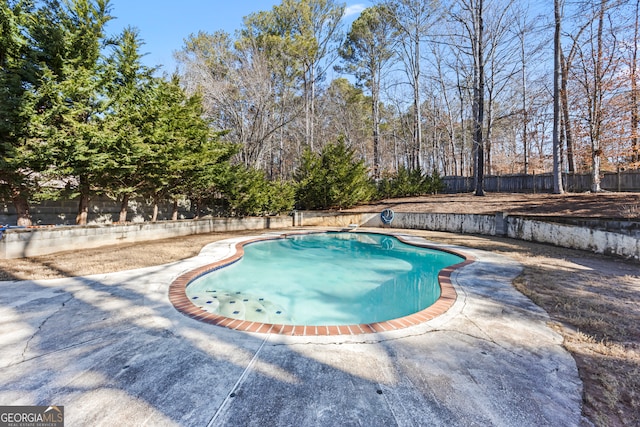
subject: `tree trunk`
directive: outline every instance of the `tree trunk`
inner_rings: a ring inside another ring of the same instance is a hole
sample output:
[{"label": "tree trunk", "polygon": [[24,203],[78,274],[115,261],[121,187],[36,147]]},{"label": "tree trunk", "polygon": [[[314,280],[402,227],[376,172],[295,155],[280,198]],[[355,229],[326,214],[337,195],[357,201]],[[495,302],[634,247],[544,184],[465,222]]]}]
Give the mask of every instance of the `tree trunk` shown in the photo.
[{"label": "tree trunk", "polygon": [[80,178],[80,197],[78,209],[78,213],[76,217],[76,225],[87,225],[90,198],[89,191],[90,189],[89,184],[87,181],[87,177],[82,175]]},{"label": "tree trunk", "polygon": [[152,222],[156,222],[157,221],[159,208],[158,209],[159,203],[159,199],[157,195],[156,194],[153,198],[153,211],[151,220]]},{"label": "tree trunk", "polygon": [[568,83],[568,71],[569,65],[561,52],[561,65],[562,69],[561,90],[560,95],[562,100],[561,105],[563,116],[563,123],[566,146],[568,169],[569,173],[575,173],[576,169],[576,165],[573,147],[572,131],[569,111],[567,81]]},{"label": "tree trunk", "polygon": [[554,74],[553,97],[554,101],[553,106],[553,194],[564,194],[560,165],[560,138],[559,138],[561,114],[560,107],[560,91],[562,74],[561,71],[561,11],[560,0],[554,0],[555,31],[554,34]]},{"label": "tree trunk", "polygon": [[25,194],[27,194],[19,187],[11,186],[11,194],[12,202],[17,214],[17,226],[23,226],[27,227],[32,225],[32,220],[29,206],[28,199]]},{"label": "tree trunk", "polygon": [[[461,82],[460,83],[459,72],[458,75],[457,85],[460,102],[460,132],[461,136],[460,140],[460,174],[464,176],[465,170],[465,156],[467,139],[466,122],[465,123],[464,108],[465,103],[464,101],[465,97]],[[474,164],[472,172],[475,178],[475,162],[470,162]],[[475,147],[471,150],[475,152]]]},{"label": "tree trunk", "polygon": [[192,202],[195,206],[195,215],[194,219],[199,219],[200,217],[201,202],[201,198],[200,197],[196,197]]},{"label": "tree trunk", "polygon": [[379,94],[379,83],[376,81],[378,77],[375,74],[372,78],[372,105],[373,127],[373,178],[377,180],[380,178],[380,154],[379,149],[380,141],[380,124],[379,101],[378,102]]},{"label": "tree trunk", "polygon": [[305,64],[306,69],[303,73],[304,105],[305,113],[305,142],[311,151],[315,150],[313,138],[313,125],[312,121],[313,119],[312,115],[313,113],[312,109],[314,85],[313,64]]},{"label": "tree trunk", "polygon": [[315,144],[315,111],[316,83],[315,68],[312,63],[311,70],[311,91],[309,100],[310,104],[309,109],[310,119],[309,126],[310,124],[309,132],[310,146],[312,147],[312,151]]},{"label": "tree trunk", "polygon": [[598,149],[594,149],[592,153],[592,160],[591,183],[591,191],[596,193],[601,191],[600,165],[601,161],[601,154]]},{"label": "tree trunk", "polygon": [[124,194],[122,198],[119,216],[119,223],[125,223],[127,219],[127,212],[130,195],[127,193],[125,194]]},{"label": "tree trunk", "polygon": [[492,168],[492,148],[490,128],[490,124],[488,122],[487,127],[487,135],[483,138],[485,147],[485,162],[484,173],[490,175],[495,174]]},{"label": "tree trunk", "polygon": [[491,175],[494,173],[492,169],[492,128],[493,124],[492,97],[491,91],[489,91],[489,99],[487,103],[487,114],[486,112],[487,119],[486,128],[486,132],[483,136],[483,141],[485,149],[485,163],[484,170],[485,174]]},{"label": "tree trunk", "polygon": [[483,0],[479,0],[478,4],[474,13],[474,24],[476,28],[474,55],[474,102],[473,106],[474,114],[473,132],[474,138],[476,173],[476,179],[475,196],[484,196],[483,179],[484,181],[484,150],[483,133],[484,111],[484,72],[483,33]]},{"label": "tree trunk", "polygon": [[420,78],[420,34],[415,34],[415,58],[413,82],[414,100],[414,127],[413,131],[414,145],[414,162],[413,169],[417,170],[421,167],[422,153],[422,134],[421,121],[420,98],[419,84]]},{"label": "tree trunk", "polygon": [[522,96],[521,100],[522,104],[523,122],[522,136],[523,150],[523,160],[524,174],[528,175],[528,165],[529,161],[528,154],[528,125],[529,117],[527,105],[528,98],[527,97],[527,88],[526,70],[527,60],[525,48],[524,34],[522,35],[520,47],[521,48],[522,74]]},{"label": "tree trunk", "polygon": [[172,216],[172,220],[175,221],[178,219],[178,200],[174,198],[173,203]]},{"label": "tree trunk", "polygon": [[[447,107],[448,129],[448,140],[451,152],[452,172],[454,176],[458,174],[458,164],[456,154],[454,130],[454,123],[452,110],[447,97],[445,93],[445,98]],[[459,173],[462,173],[461,169]]]},{"label": "tree trunk", "polygon": [[597,40],[596,42],[597,50],[594,74],[594,90],[592,102],[592,115],[590,135],[591,139],[592,171],[592,183],[591,188],[592,192],[601,192],[601,187],[600,173],[602,152],[601,145],[600,136],[602,121],[602,104],[601,99],[603,91],[603,73],[604,49],[602,37],[603,32],[605,12],[607,5],[607,0],[601,0],[598,19]]},{"label": "tree trunk", "polygon": [[633,44],[630,75],[631,79],[631,162],[633,162],[635,167],[638,168],[638,162],[640,162],[640,147],[638,131],[639,121],[638,90],[637,79],[636,75],[637,71],[637,62],[639,29],[640,9],[640,0],[636,0],[635,9],[634,36]]}]

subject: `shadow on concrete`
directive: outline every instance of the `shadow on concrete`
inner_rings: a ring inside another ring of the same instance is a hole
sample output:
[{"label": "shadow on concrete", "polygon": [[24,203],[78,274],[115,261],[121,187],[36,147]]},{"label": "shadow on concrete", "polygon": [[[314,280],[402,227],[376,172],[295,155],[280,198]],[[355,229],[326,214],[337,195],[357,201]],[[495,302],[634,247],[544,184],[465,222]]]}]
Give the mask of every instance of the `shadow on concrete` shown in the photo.
[{"label": "shadow on concrete", "polygon": [[[361,423],[374,411],[379,426],[392,424],[392,411],[384,405],[377,382],[349,373],[347,366],[339,368],[305,357],[285,346],[263,346],[265,338],[198,323],[177,313],[165,300],[166,287],[161,286],[162,276],[175,274],[175,270],[163,268],[155,272],[144,271],[131,273],[122,282],[88,278],[57,279],[44,282],[34,281],[1,284],[0,306],[7,320],[0,336],[3,346],[0,369],[0,397],[3,404],[64,405],[69,424],[101,424],[108,415],[132,425],[147,422],[154,424],[207,425],[216,414],[224,424],[251,425],[259,421],[279,425],[292,423],[296,425],[331,424],[337,415],[346,424]],[[288,408],[293,402],[305,419],[299,424]],[[140,283],[147,287],[159,286],[158,292],[140,290]],[[360,399],[367,403],[358,408],[353,404]],[[307,406],[316,407],[318,411],[306,411]],[[20,332],[16,338],[8,329]],[[342,393],[342,399],[336,399],[336,393]],[[324,400],[325,408],[317,407]]]},{"label": "shadow on concrete", "polygon": [[[342,342],[251,335],[197,322],[178,313],[168,302],[167,289],[171,279],[194,266],[186,262],[120,273],[40,281],[0,283],[0,305],[4,327],[0,329],[3,351],[0,358],[0,400],[3,404],[64,405],[69,425],[121,424],[184,425],[381,425],[516,425],[550,425],[563,401],[543,394],[548,389],[532,379],[541,377],[553,385],[556,373],[541,374],[545,366],[523,366],[523,356],[529,349],[518,351],[518,334],[511,349],[486,338],[482,329],[462,315],[459,320],[462,330],[439,329],[397,339],[382,339],[364,335]],[[504,298],[488,293],[476,312],[495,318],[496,309],[504,309]],[[542,359],[557,348],[536,347],[535,352]],[[501,316],[516,316],[519,307],[507,307]]]}]

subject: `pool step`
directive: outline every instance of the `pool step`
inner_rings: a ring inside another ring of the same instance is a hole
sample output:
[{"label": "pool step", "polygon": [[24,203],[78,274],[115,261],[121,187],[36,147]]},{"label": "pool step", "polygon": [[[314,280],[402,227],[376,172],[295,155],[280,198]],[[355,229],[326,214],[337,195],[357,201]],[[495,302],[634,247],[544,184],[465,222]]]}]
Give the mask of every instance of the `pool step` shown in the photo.
[{"label": "pool step", "polygon": [[193,294],[190,296],[192,303],[211,313],[217,314],[231,318],[265,323],[282,324],[292,324],[293,320],[288,316],[283,308],[276,304],[263,298],[248,294],[244,294],[240,292],[231,293],[217,290],[211,290],[203,293]]}]

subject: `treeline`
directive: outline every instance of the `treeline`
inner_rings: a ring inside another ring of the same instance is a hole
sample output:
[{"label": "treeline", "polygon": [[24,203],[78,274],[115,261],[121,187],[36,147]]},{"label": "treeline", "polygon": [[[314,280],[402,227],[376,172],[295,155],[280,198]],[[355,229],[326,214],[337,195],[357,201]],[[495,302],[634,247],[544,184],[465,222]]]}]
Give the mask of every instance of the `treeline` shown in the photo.
[{"label": "treeline", "polygon": [[[306,162],[296,173],[297,183],[289,179],[268,180],[264,171],[235,160],[243,155],[245,146],[225,136],[235,131],[215,126],[203,105],[203,92],[185,92],[178,76],[156,77],[155,70],[142,64],[140,50],[142,42],[136,30],[130,27],[114,38],[106,37],[105,26],[111,18],[108,0],[32,1],[4,1],[0,2],[0,152],[0,197],[12,201],[18,214],[18,225],[30,225],[29,202],[38,199],[75,198],[79,200],[77,224],[86,224],[89,198],[102,193],[122,202],[120,221],[126,220],[128,202],[131,197],[142,197],[155,203],[174,199],[177,213],[177,201],[185,197],[201,207],[203,203],[221,205],[229,215],[262,215],[290,211],[296,203],[303,208],[346,207],[375,197],[376,191],[362,162],[340,141],[330,146],[339,152],[305,153]],[[330,170],[346,175],[319,182],[316,175]]]},{"label": "treeline", "polygon": [[[1,0],[0,5],[0,151],[0,196],[13,201],[21,223],[29,223],[29,201],[41,198],[79,198],[78,224],[86,220],[87,199],[101,193],[122,201],[124,219],[128,197],[165,200],[189,197],[195,204],[216,203],[234,215],[269,214],[296,207],[344,207],[353,202],[347,191],[363,199],[438,191],[439,176],[472,176],[481,195],[483,174],[566,172],[591,172],[594,192],[599,190],[602,170],[637,168],[640,163],[640,108],[637,77],[640,2],[582,0],[526,3],[512,0],[381,0],[366,8],[345,28],[345,18],[352,12],[334,0],[284,0],[269,10],[249,14],[235,34],[194,32],[176,55],[180,69],[175,76],[158,77],[158,71],[143,65],[139,51],[143,42],[134,27],[113,38],[105,35],[105,26],[111,20],[109,0]],[[338,146],[353,156],[343,167],[354,167],[353,176],[329,159]],[[554,32],[559,46],[554,55]]]},{"label": "treeline", "polygon": [[293,176],[306,146],[316,153],[337,135],[342,135],[347,145],[354,148],[375,179],[396,175],[402,169],[436,171],[442,175],[514,174],[551,172],[554,113],[554,32],[557,27],[560,44],[559,63],[561,105],[558,112],[559,171],[592,173],[596,192],[601,170],[638,168],[640,161],[638,83],[639,2],[604,0],[533,2],[509,0],[377,0],[346,27],[344,19],[352,10],[335,0],[284,0],[270,9],[248,15],[235,34],[194,32],[177,54],[183,83],[189,93],[203,93],[206,113],[216,128],[229,130],[224,139],[239,144],[241,162],[264,170],[271,180]]}]

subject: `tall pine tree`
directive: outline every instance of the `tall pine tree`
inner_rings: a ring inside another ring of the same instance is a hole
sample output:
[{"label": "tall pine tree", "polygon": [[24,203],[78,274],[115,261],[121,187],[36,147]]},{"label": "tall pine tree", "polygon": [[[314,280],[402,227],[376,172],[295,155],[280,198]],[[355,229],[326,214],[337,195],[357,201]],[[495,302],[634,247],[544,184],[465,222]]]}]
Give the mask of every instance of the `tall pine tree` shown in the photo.
[{"label": "tall pine tree", "polygon": [[394,28],[391,19],[391,13],[385,5],[378,5],[365,9],[362,13],[353,23],[344,43],[339,51],[341,56],[347,65],[346,70],[354,74],[359,84],[367,86],[371,93],[371,106],[373,149],[373,177],[376,179],[380,178],[380,106],[381,80],[384,67],[394,56],[393,47]]},{"label": "tall pine tree", "polygon": [[0,184],[0,196],[10,198],[17,213],[17,225],[24,226],[32,225],[29,209],[29,201],[37,184],[36,179],[37,173],[42,167],[41,157],[38,153],[38,148],[28,136],[28,111],[30,103],[29,88],[34,86],[36,82],[35,53],[31,47],[27,24],[30,10],[26,1],[5,1],[0,4],[0,74]]},{"label": "tall pine tree", "polygon": [[139,51],[142,43],[136,30],[132,28],[126,28],[120,37],[112,55],[109,59],[108,71],[109,77],[107,88],[108,100],[104,122],[106,131],[104,148],[108,155],[103,166],[104,172],[101,178],[102,186],[113,196],[121,199],[119,222],[125,222],[127,218],[127,210],[130,197],[136,195],[147,183],[145,168],[153,154],[148,143],[149,133],[153,133],[149,106],[152,101],[154,85],[153,70],[141,64],[142,56]]},{"label": "tall pine tree", "polygon": [[32,124],[37,136],[50,147],[52,167],[49,171],[50,175],[67,181],[67,187],[80,199],[76,224],[86,224],[90,197],[94,192],[96,183],[103,174],[108,155],[104,148],[107,139],[103,130],[103,122],[106,105],[107,75],[102,50],[106,42],[105,25],[111,18],[109,0],[68,0],[63,8],[55,0],[47,1],[40,11],[40,16],[49,16],[47,31],[42,30],[35,34],[44,58],[40,86],[36,92],[37,114],[33,117]]}]

